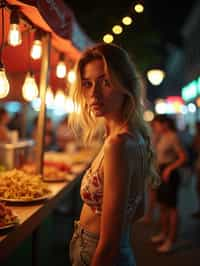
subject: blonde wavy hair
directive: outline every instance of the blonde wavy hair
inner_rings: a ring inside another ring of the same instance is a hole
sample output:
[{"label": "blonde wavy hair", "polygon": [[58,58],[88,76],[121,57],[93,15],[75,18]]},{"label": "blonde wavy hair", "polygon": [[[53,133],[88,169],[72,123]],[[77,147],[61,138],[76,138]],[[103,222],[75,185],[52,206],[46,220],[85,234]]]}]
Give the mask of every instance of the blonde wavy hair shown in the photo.
[{"label": "blonde wavy hair", "polygon": [[[142,79],[126,51],[117,45],[101,43],[85,50],[75,66],[76,80],[70,89],[70,95],[78,108],[80,108],[79,115],[75,112],[70,115],[69,120],[69,124],[77,133],[81,128],[83,142],[88,144],[92,141],[93,137],[97,135],[100,131],[102,133],[103,124],[102,119],[96,118],[88,107],[81,84],[82,84],[82,79],[84,68],[89,62],[100,59],[104,61],[105,71],[114,87],[125,93],[125,100],[123,104],[123,111],[124,123],[129,123],[132,127],[138,129],[146,142],[149,165],[147,175],[152,185],[159,185],[159,180],[155,166],[155,158],[151,143],[151,132],[150,128],[143,118],[143,103],[141,94],[144,84]],[[101,138],[103,134],[99,134]]]}]

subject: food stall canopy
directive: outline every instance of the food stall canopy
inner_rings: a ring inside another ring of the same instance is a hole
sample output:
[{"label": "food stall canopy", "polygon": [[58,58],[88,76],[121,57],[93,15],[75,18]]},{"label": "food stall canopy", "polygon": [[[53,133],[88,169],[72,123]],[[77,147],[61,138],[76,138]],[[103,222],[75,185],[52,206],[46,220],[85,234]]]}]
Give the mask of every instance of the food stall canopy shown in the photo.
[{"label": "food stall canopy", "polygon": [[[5,34],[3,54],[3,61],[10,85],[10,91],[8,96],[0,101],[6,101],[13,100],[24,101],[22,97],[22,86],[27,72],[32,70],[35,75],[37,83],[39,83],[41,60],[34,60],[30,58],[30,51],[34,38],[35,30],[41,30],[44,34],[48,32],[51,36],[51,43],[52,45],[50,59],[50,85],[54,91],[59,88],[66,89],[66,79],[59,79],[56,77],[55,70],[59,59],[60,53],[64,53],[66,65],[68,69],[72,67],[75,61],[80,55],[82,50],[93,43],[90,39],[79,26],[71,9],[61,0],[43,0],[27,1],[6,0],[7,5],[4,11],[4,17],[5,23],[4,28]],[[11,9],[16,7],[18,8],[20,16],[20,29],[22,33],[22,41],[21,45],[15,47],[8,45],[7,41],[10,22]],[[2,25],[0,28],[0,43],[2,43]]]}]

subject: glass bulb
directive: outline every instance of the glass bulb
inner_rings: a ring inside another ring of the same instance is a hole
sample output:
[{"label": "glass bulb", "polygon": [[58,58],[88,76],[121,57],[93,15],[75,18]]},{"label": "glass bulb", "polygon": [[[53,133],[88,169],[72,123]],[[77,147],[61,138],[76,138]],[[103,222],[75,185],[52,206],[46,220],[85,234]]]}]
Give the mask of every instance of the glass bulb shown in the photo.
[{"label": "glass bulb", "polygon": [[134,6],[135,11],[138,13],[142,13],[144,10],[144,6],[142,4],[138,3]]},{"label": "glass bulb", "polygon": [[74,83],[76,79],[76,75],[74,71],[75,70],[70,70],[68,73],[67,77],[69,82],[72,84]]},{"label": "glass bulb", "polygon": [[114,39],[112,34],[105,34],[103,37],[103,41],[106,43],[112,43]]},{"label": "glass bulb", "polygon": [[128,26],[129,25],[132,23],[132,18],[128,16],[127,16],[123,18],[122,21],[123,24]]},{"label": "glass bulb", "polygon": [[9,88],[10,89],[8,80],[6,76],[5,70],[4,68],[0,68],[0,99],[1,99],[7,96],[9,92]]},{"label": "glass bulb", "polygon": [[41,41],[39,40],[34,40],[34,42],[31,49],[31,56],[33,59],[37,59],[41,58],[42,52],[42,48]]},{"label": "glass bulb", "polygon": [[54,104],[55,108],[63,108],[65,107],[65,103],[66,97],[63,91],[59,89],[56,93],[54,101]]},{"label": "glass bulb", "polygon": [[19,28],[19,24],[10,24],[10,27],[8,37],[8,43],[12,46],[17,46],[21,44],[22,42],[22,38],[21,33]]},{"label": "glass bulb", "polygon": [[47,108],[53,108],[54,102],[54,97],[52,89],[49,87],[47,89],[45,103],[46,101]]},{"label": "glass bulb", "polygon": [[65,61],[59,61],[58,65],[57,63],[56,72],[56,76],[59,78],[64,78],[66,75],[66,66],[64,62]]},{"label": "glass bulb", "polygon": [[161,84],[165,76],[165,72],[159,69],[151,69],[153,70],[149,70],[147,73],[147,77],[151,84],[155,85],[156,86]]},{"label": "glass bulb", "polygon": [[34,77],[31,73],[28,72],[25,79],[22,89],[22,93],[25,100],[30,101],[31,101],[37,97],[38,95],[38,87]]},{"label": "glass bulb", "polygon": [[114,25],[112,29],[113,33],[117,34],[121,34],[123,30],[122,26],[118,25],[115,25],[115,27]]}]

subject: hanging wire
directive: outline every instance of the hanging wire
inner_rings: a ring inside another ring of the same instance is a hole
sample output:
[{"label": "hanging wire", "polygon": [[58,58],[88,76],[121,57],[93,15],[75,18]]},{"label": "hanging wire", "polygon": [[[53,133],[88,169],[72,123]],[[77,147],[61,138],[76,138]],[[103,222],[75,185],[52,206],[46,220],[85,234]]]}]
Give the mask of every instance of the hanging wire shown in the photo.
[{"label": "hanging wire", "polygon": [[6,5],[5,6],[5,2],[6,1],[2,0],[0,2],[1,13],[1,17],[2,23],[1,22],[2,26],[2,37],[0,49],[0,62],[2,59],[2,54],[4,46],[5,32],[5,28],[4,13],[4,8]]},{"label": "hanging wire", "polygon": [[31,42],[31,31],[29,31],[27,32],[28,36],[28,39],[27,37],[28,41],[28,66],[30,73],[32,73],[31,58],[30,54]]}]

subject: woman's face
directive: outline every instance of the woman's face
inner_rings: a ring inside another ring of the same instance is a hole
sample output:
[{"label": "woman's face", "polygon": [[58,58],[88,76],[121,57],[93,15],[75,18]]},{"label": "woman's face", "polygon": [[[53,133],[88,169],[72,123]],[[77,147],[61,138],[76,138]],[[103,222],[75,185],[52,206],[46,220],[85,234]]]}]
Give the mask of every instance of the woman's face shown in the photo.
[{"label": "woman's face", "polygon": [[92,61],[85,65],[83,70],[82,81],[82,89],[84,93],[86,100],[90,110],[94,113],[94,115],[98,117],[111,115],[117,113],[121,111],[124,99],[124,94],[114,87],[109,79],[108,75],[106,74],[103,60],[98,59]]}]

